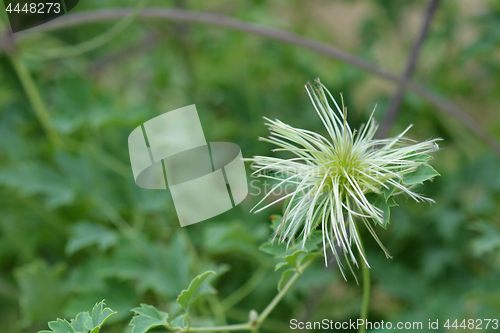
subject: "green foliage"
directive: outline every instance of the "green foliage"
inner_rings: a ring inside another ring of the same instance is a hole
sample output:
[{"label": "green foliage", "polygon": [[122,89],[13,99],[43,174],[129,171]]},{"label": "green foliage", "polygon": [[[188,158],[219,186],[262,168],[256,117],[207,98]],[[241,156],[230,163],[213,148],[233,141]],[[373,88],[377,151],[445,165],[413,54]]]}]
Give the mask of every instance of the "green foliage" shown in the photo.
[{"label": "green foliage", "polygon": [[131,309],[135,314],[130,323],[131,326],[133,326],[132,333],[144,333],[151,329],[159,326],[163,326],[169,328],[168,318],[168,314],[162,311],[157,310],[154,306],[147,305],[142,303],[141,306],[137,308]]},{"label": "green foliage", "polygon": [[66,252],[71,255],[82,249],[96,244],[100,251],[105,251],[118,243],[118,234],[113,230],[98,224],[86,222],[78,222],[72,228],[71,235],[66,246]]},{"label": "green foliage", "polygon": [[366,195],[368,201],[376,207],[382,210],[384,219],[383,223],[376,221],[378,223],[384,228],[387,228],[387,224],[389,223],[390,219],[390,211],[391,207],[397,206],[393,196],[386,197],[386,193],[393,193],[390,191],[394,191],[394,189],[385,192],[381,194],[370,193]]},{"label": "green foliage", "polygon": [[[195,299],[210,289],[205,281],[189,304],[191,326],[244,323],[251,309],[262,310],[296,271],[297,260],[320,251],[321,239],[317,234],[302,247],[302,238],[286,244],[270,241],[283,209],[279,205],[257,214],[247,213],[262,197],[264,184],[249,176],[249,198],[230,211],[198,224],[180,229],[170,192],[139,189],[133,181],[126,140],[131,130],[159,114],[195,103],[208,141],[237,142],[245,157],[268,154],[270,147],[256,139],[267,134],[261,117],[273,118],[326,135],[302,85],[319,77],[334,95],[341,91],[349,108],[349,123],[356,129],[367,120],[374,105],[379,104],[374,116],[380,123],[396,86],[384,84],[374,75],[304,48],[217,27],[141,19],[106,45],[84,55],[51,61],[30,61],[30,55],[41,49],[77,44],[102,33],[109,24],[97,22],[39,34],[15,42],[18,57],[24,61],[45,102],[55,132],[61,137],[61,146],[52,146],[5,51],[0,54],[0,297],[2,331],[16,333],[41,331],[55,318],[80,318],[78,322],[54,321],[55,329],[82,330],[86,311],[102,298],[115,312],[102,331],[121,332],[131,320],[131,311],[152,306],[160,310],[134,314],[139,328],[166,319],[172,328],[185,325],[185,312],[175,299],[194,276],[210,270],[219,273],[211,282],[218,295]],[[378,236],[394,258],[388,261],[366,231],[361,231],[373,278],[377,306],[372,308],[369,317],[392,322],[450,318],[485,318],[498,316],[500,305],[500,252],[498,232],[500,228],[500,163],[498,157],[450,115],[441,114],[435,106],[407,91],[389,137],[414,124],[407,136],[418,141],[432,137],[443,137],[442,146],[431,162],[426,155],[414,157],[439,171],[425,167],[405,177],[419,192],[435,200],[436,204],[415,204],[401,193],[391,202],[396,188],[381,189],[384,198],[374,197],[390,223],[386,231],[379,227]],[[226,5],[233,17],[284,29],[339,47],[399,74],[417,33],[407,23],[420,21],[426,2],[412,1],[270,2],[222,1],[219,7],[207,1],[185,1],[188,10],[217,12]],[[498,139],[500,94],[500,64],[494,53],[499,44],[499,6],[494,0],[458,6],[452,1],[441,1],[419,57],[414,79],[439,96],[455,102]],[[359,316],[360,289],[351,278],[345,283],[332,262],[315,261],[302,275],[261,328],[261,333],[288,331],[291,316],[319,320],[327,318],[340,322]],[[80,1],[75,10],[97,10],[96,1]],[[134,6],[134,2],[106,1],[109,7]],[[167,6],[163,2],[151,0],[150,6]],[[281,271],[273,272],[276,261]],[[308,252],[294,257],[298,250]]]},{"label": "green foliage", "polygon": [[295,273],[296,271],[296,269],[295,268],[291,268],[286,270],[282,273],[282,274],[277,286],[278,290],[279,291],[280,291],[288,280],[291,274]]},{"label": "green foliage", "polygon": [[30,325],[33,321],[42,319],[49,320],[52,313],[61,311],[62,306],[66,298],[67,293],[62,282],[62,276],[64,269],[64,265],[58,265],[51,267],[44,261],[40,260],[36,260],[16,270],[15,277],[21,291],[20,303],[25,325]]},{"label": "green foliage", "polygon": [[216,273],[212,271],[208,271],[199,275],[192,280],[188,288],[184,290],[180,294],[177,299],[177,303],[184,309],[187,314],[189,314],[189,308],[195,294],[201,286],[202,283],[211,275]]},{"label": "green foliage", "polygon": [[404,175],[402,181],[403,184],[408,185],[421,184],[425,181],[433,178],[440,175],[434,168],[427,164],[423,164],[418,167],[417,170],[411,173],[407,174]]},{"label": "green foliage", "polygon": [[489,224],[482,221],[473,226],[473,229],[477,231],[479,235],[472,243],[472,249],[474,254],[478,256],[482,256],[487,253],[493,253],[500,248],[500,231]]},{"label": "green foliage", "polygon": [[309,253],[303,250],[299,250],[291,254],[284,257],[283,256],[283,261],[281,261],[276,264],[275,270],[288,266],[292,266],[295,270],[298,270],[300,266],[301,266],[308,261],[322,255],[321,251],[315,252],[311,252]]},{"label": "green foliage", "polygon": [[16,190],[21,191],[23,194],[28,196],[37,194],[45,197],[47,207],[55,208],[73,201],[75,194],[73,188],[65,181],[63,177],[59,174],[51,167],[45,163],[33,162],[27,162],[18,167],[6,168],[0,171],[0,184],[11,187]]},{"label": "green foliage", "polygon": [[48,325],[51,330],[40,331],[39,333],[99,333],[104,324],[115,312],[109,308],[104,308],[104,299],[103,301],[96,303],[91,312],[81,312],[73,319],[69,322],[63,319],[59,319],[49,322]]},{"label": "green foliage", "polygon": [[297,250],[302,249],[307,252],[313,251],[317,250],[322,242],[322,239],[320,231],[316,231],[312,233],[311,238],[307,240],[304,245],[301,240],[294,241],[289,244],[285,242],[278,242],[278,240],[270,240],[262,244],[259,248],[262,251],[266,253],[274,256],[274,258],[281,258],[289,256],[294,254]]},{"label": "green foliage", "polygon": [[[165,312],[159,310],[155,307],[150,305],[144,304],[131,310],[135,314],[129,324],[132,328],[132,333],[144,333],[159,326],[163,326],[168,330],[172,328],[176,330],[182,327],[189,327],[190,323],[190,319],[189,312],[191,303],[193,302],[196,294],[200,294],[200,289],[207,278],[216,273],[211,270],[197,276],[192,280],[187,289],[183,290],[177,298],[177,303],[181,306],[185,313],[177,317],[172,323],[172,326],[168,321],[169,315]],[[104,308],[104,300],[95,305],[91,312],[81,312],[77,314],[76,318],[70,321],[59,319],[49,322],[48,325],[51,331],[41,331],[38,333],[99,333],[102,326],[112,315],[117,313],[109,308]],[[187,321],[187,326],[182,322]]]},{"label": "green foliage", "polygon": [[[397,187],[391,184],[385,184],[385,187],[382,187],[380,193],[368,193],[366,197],[368,201],[383,212],[383,222],[377,221],[375,222],[379,224],[385,229],[390,221],[390,208],[398,205],[395,200],[394,193],[397,192]],[[410,173],[404,174],[400,182],[405,185],[412,185],[423,184],[423,182],[434,178],[435,177],[440,175],[433,167],[427,164],[422,164],[416,168],[416,170]],[[420,154],[413,156],[411,156],[407,159],[424,163],[432,159],[432,157],[426,154]]]},{"label": "green foliage", "polygon": [[303,265],[304,265],[318,257],[322,256],[324,254],[320,251],[316,252],[307,252],[303,250],[299,250],[282,258],[284,260],[277,263],[275,269],[276,270],[280,269],[284,267],[292,266],[292,268],[287,268],[282,274],[280,279],[278,283],[278,291],[280,291],[285,284],[292,273],[297,273],[301,274],[302,272],[301,270]]}]

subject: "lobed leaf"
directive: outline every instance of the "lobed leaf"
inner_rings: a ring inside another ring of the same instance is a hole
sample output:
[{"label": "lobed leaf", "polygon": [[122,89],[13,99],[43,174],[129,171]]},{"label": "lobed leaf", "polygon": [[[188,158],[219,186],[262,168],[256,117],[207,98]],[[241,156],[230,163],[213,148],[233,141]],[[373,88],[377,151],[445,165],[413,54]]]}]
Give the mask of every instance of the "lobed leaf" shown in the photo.
[{"label": "lobed leaf", "polygon": [[288,280],[288,279],[293,272],[294,274],[297,270],[295,268],[292,268],[285,270],[282,274],[280,279],[278,283],[278,291],[281,291],[282,288]]},{"label": "lobed leaf", "polygon": [[74,333],[75,331],[71,324],[67,321],[59,318],[55,321],[49,322],[48,326],[53,332],[60,333]]},{"label": "lobed leaf", "polygon": [[421,164],[417,169],[417,170],[411,173],[403,175],[402,182],[403,184],[407,185],[422,184],[423,182],[432,178],[440,175],[436,170],[429,165],[425,164]]},{"label": "lobed leaf", "polygon": [[302,246],[302,242],[293,243],[288,246],[285,242],[279,244],[277,240],[274,243],[270,240],[262,244],[259,248],[262,251],[268,254],[272,255],[276,258],[283,258],[294,253],[299,250],[304,250],[302,251],[309,252],[319,250],[319,246],[322,242],[322,237],[320,231],[314,231],[311,236],[306,242],[304,247]]},{"label": "lobed leaf", "polygon": [[182,291],[178,297],[177,302],[187,313],[191,302],[193,297],[202,284],[210,275],[215,274],[215,271],[208,271],[195,277],[191,282],[188,288]]},{"label": "lobed leaf", "polygon": [[71,325],[77,333],[78,332],[87,332],[93,327],[92,320],[88,312],[80,312],[76,317],[76,318],[71,321]]},{"label": "lobed leaf", "polygon": [[380,224],[385,229],[390,221],[390,207],[397,206],[396,202],[395,202],[393,197],[386,198],[384,194],[367,193],[366,197],[369,202],[376,207],[382,210],[383,214],[383,222],[374,219],[374,221]]},{"label": "lobed leaf", "polygon": [[65,249],[67,254],[71,255],[80,250],[89,246],[96,245],[100,251],[105,251],[117,243],[118,239],[118,234],[113,230],[95,223],[85,222],[82,221],[71,227],[71,235]]},{"label": "lobed leaf", "polygon": [[168,321],[168,315],[166,312],[160,311],[153,306],[142,304],[137,308],[131,309],[135,314],[131,321],[129,325],[133,327],[132,329],[132,333],[144,333],[153,328],[160,326],[164,326],[168,329],[170,327]]},{"label": "lobed leaf", "polygon": [[490,252],[500,249],[500,231],[489,223],[482,221],[476,224],[471,228],[476,231],[481,235],[472,241],[472,250],[474,255],[478,257]]},{"label": "lobed leaf", "polygon": [[318,257],[323,255],[321,251],[317,252],[309,252],[309,253],[303,250],[298,250],[292,254],[284,257],[282,261],[276,264],[275,269],[276,270],[288,266],[292,266],[294,267],[297,272],[298,268],[306,262],[310,260]]},{"label": "lobed leaf", "polygon": [[37,195],[41,195],[45,197],[45,202],[47,207],[53,209],[67,204],[73,202],[76,195],[74,190],[70,184],[52,167],[48,164],[36,162],[28,162],[19,166],[4,168],[0,170],[0,184],[6,186],[12,187],[26,196]]},{"label": "lobed leaf", "polygon": [[384,196],[386,203],[388,200],[388,199],[392,197],[397,188],[393,185],[389,183],[388,183],[385,185],[389,188],[382,187],[381,192]]},{"label": "lobed leaf", "polygon": [[[420,154],[406,158],[406,160],[409,160],[417,162],[426,162],[432,159],[432,156],[431,156],[427,154],[423,153],[421,154]],[[415,152],[411,153],[414,154]]]},{"label": "lobed leaf", "polygon": [[109,308],[104,308],[104,300],[95,304],[91,312],[92,316],[87,312],[81,312],[73,319],[69,323],[67,320],[59,319],[49,322],[48,325],[51,331],[44,330],[39,332],[40,333],[98,333],[103,325],[115,312]]},{"label": "lobed leaf", "polygon": [[63,282],[63,275],[65,271],[65,266],[61,264],[50,266],[44,261],[38,259],[15,270],[14,275],[21,293],[19,298],[20,308],[24,324],[29,325],[37,321],[47,317],[54,313],[60,313],[63,307],[68,294]]},{"label": "lobed leaf", "polygon": [[95,305],[92,310],[91,321],[92,319],[92,327],[90,333],[97,333],[105,322],[113,315],[117,312],[115,312],[109,308],[104,308],[104,300]]},{"label": "lobed leaf", "polygon": [[300,264],[300,262],[299,257],[306,252],[302,250],[299,250],[294,253],[283,258],[287,264],[296,267],[294,268],[298,268]]}]

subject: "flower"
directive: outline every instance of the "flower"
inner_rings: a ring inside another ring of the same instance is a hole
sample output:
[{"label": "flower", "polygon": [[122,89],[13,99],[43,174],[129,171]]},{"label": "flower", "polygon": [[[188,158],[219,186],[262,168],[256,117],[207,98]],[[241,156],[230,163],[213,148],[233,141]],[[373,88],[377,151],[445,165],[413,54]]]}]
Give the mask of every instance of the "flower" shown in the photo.
[{"label": "flower", "polygon": [[[352,248],[356,248],[364,262],[368,265],[360,237],[357,221],[361,221],[384,251],[387,257],[391,256],[381,243],[372,226],[370,220],[385,227],[388,221],[390,206],[396,205],[393,199],[394,195],[404,193],[418,202],[422,201],[435,202],[412,190],[414,186],[439,174],[426,163],[432,158],[426,154],[438,150],[437,139],[432,139],[419,143],[404,137],[411,125],[398,136],[387,139],[374,139],[378,127],[373,118],[374,109],[366,125],[362,125],[359,131],[352,130],[347,121],[347,111],[342,100],[342,110],[331,94],[317,79],[314,87],[308,82],[306,89],[320,119],[324,125],[328,134],[327,138],[315,132],[293,127],[278,120],[265,119],[271,133],[269,137],[260,139],[278,146],[274,151],[282,151],[291,153],[293,157],[288,159],[263,156],[256,156],[248,160],[253,162],[254,175],[279,181],[254,208],[259,207],[274,190],[282,186],[291,184],[295,187],[293,191],[260,208],[256,212],[260,211],[281,201],[288,199],[282,219],[272,239],[278,238],[280,243],[287,240],[287,246],[299,231],[303,241],[303,248],[315,229],[321,230],[325,263],[328,264],[326,250],[329,246],[343,275],[342,264],[339,258],[339,250],[343,253],[349,266],[349,257],[354,264],[358,264]],[[335,105],[335,109],[331,108],[328,102],[327,94]]]}]

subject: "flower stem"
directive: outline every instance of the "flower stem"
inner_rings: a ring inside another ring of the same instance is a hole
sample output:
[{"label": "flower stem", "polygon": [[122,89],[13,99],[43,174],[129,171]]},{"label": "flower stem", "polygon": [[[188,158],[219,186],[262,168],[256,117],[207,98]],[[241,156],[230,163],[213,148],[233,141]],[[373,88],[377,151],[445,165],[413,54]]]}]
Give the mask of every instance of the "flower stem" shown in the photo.
[{"label": "flower stem", "polygon": [[370,274],[369,269],[364,261],[362,261],[363,284],[363,297],[362,301],[361,314],[360,318],[364,321],[362,326],[360,327],[359,332],[360,333],[364,333],[366,330],[366,326],[365,324],[368,317],[370,298]]},{"label": "flower stem", "polygon": [[255,322],[255,326],[259,327],[260,325],[267,317],[279,302],[294,283],[299,277],[302,273],[315,259],[311,259],[302,266],[298,267],[297,271],[290,279],[281,290],[263,311],[259,316]]},{"label": "flower stem", "polygon": [[248,331],[252,333],[258,333],[260,327],[265,320],[291,287],[300,276],[307,267],[316,259],[312,258],[304,264],[296,269],[297,270],[287,283],[268,305],[258,317],[255,321],[251,321],[247,323],[234,325],[230,325],[211,327],[189,327],[185,329],[178,331],[178,333],[201,332],[213,332],[236,331]]},{"label": "flower stem", "polygon": [[48,110],[44,102],[40,92],[28,69],[18,53],[10,57],[14,69],[30,103],[47,136],[53,146],[59,146],[61,143],[60,139],[52,124]]},{"label": "flower stem", "polygon": [[251,331],[251,328],[252,329],[248,323],[244,323],[246,324],[228,325],[223,326],[203,327],[192,327],[188,328],[178,331],[178,333],[199,332],[214,332],[235,331]]}]

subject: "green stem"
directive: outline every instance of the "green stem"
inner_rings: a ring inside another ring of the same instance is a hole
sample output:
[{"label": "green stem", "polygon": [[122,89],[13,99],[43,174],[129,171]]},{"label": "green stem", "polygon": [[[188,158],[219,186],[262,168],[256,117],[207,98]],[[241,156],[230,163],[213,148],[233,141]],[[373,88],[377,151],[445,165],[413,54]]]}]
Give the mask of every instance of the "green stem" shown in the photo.
[{"label": "green stem", "polygon": [[218,332],[227,331],[249,331],[252,329],[248,323],[244,324],[230,325],[221,326],[207,327],[196,327],[190,328],[183,330],[178,331],[177,333],[200,332],[213,332],[220,331]]},{"label": "green stem", "polygon": [[316,258],[313,258],[300,267],[298,267],[297,271],[290,279],[281,290],[273,299],[258,317],[255,321],[249,322],[244,324],[230,325],[211,327],[203,327],[191,328],[191,327],[178,331],[178,333],[201,332],[210,332],[241,331],[249,331],[252,333],[258,333],[261,325],[295,282],[300,276],[303,272]]},{"label": "green stem", "polygon": [[[364,261],[362,261],[363,284],[363,295],[361,311],[361,317],[360,317],[364,322],[365,324],[368,317],[370,298],[370,274],[369,269]],[[366,330],[366,325],[364,324],[359,328],[359,333],[364,333]]]},{"label": "green stem", "polygon": [[207,299],[210,309],[214,315],[217,324],[225,325],[227,322],[225,315],[224,309],[219,300],[215,295],[211,294],[207,295]]},{"label": "green stem", "polygon": [[[276,319],[272,318],[268,318],[261,324],[260,328],[272,332],[285,332],[289,330],[289,323]],[[228,317],[238,322],[241,322],[245,320],[249,317],[249,312],[244,310],[235,308],[230,308],[232,309],[228,309],[226,313]]]},{"label": "green stem", "polygon": [[10,58],[14,69],[33,109],[44,130],[53,146],[59,146],[61,143],[60,139],[52,124],[48,110],[44,102],[40,92],[37,86],[25,64],[18,54],[10,56]]},{"label": "green stem", "polygon": [[260,325],[268,316],[283,297],[286,293],[299,277],[303,272],[315,259],[311,259],[303,265],[298,268],[297,271],[290,279],[281,290],[258,317],[254,324],[256,327],[260,327]]}]

